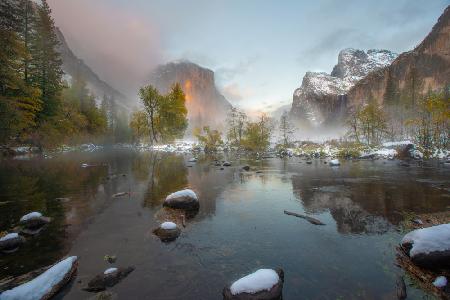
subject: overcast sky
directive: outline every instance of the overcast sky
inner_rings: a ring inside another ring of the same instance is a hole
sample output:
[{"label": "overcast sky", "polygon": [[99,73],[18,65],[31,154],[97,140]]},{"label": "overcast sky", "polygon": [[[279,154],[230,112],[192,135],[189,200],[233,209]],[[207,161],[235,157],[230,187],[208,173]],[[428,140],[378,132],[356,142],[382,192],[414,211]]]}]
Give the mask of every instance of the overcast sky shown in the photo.
[{"label": "overcast sky", "polygon": [[133,97],[135,89],[143,82],[150,71],[157,64],[177,59],[187,59],[215,71],[217,86],[232,104],[248,109],[266,111],[291,103],[294,89],[300,86],[303,75],[308,70],[330,72],[337,60],[338,51],[350,47],[362,49],[388,49],[398,53],[412,49],[427,35],[450,0],[334,0],[289,1],[249,0],[178,0],[49,0],[57,26],[61,28],[70,46],[77,56],[85,61],[103,79],[115,87]]}]

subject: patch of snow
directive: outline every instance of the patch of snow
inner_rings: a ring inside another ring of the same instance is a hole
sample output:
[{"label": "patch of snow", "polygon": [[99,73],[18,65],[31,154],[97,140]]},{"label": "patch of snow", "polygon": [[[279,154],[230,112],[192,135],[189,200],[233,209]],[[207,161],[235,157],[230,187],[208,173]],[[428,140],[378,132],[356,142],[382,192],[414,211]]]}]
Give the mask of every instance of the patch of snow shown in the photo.
[{"label": "patch of snow", "polygon": [[192,198],[198,200],[197,196],[194,191],[193,191],[189,189],[183,189],[185,190],[178,191],[171,194],[166,197],[166,201],[176,199],[180,197],[187,197]]},{"label": "patch of snow", "polygon": [[168,230],[172,230],[177,228],[177,225],[175,223],[171,222],[163,222],[160,226],[161,229]]},{"label": "patch of snow", "polygon": [[117,271],[118,269],[114,267],[110,268],[109,268],[104,271],[104,275],[112,274],[113,273]]},{"label": "patch of snow", "polygon": [[274,270],[270,269],[260,269],[255,272],[244,277],[236,281],[231,285],[230,290],[233,295],[236,295],[242,293],[247,293],[254,294],[258,292],[266,290],[269,291],[272,287],[278,283],[279,279],[278,274]]},{"label": "patch of snow", "polygon": [[413,245],[410,251],[410,256],[412,257],[419,254],[426,254],[437,251],[450,251],[450,223],[414,230],[410,232],[404,236],[401,243],[404,244],[409,243]]},{"label": "patch of snow", "polygon": [[18,238],[19,235],[16,233],[11,233],[7,234],[4,236],[0,238],[0,242],[6,241],[12,239]]},{"label": "patch of snow", "polygon": [[444,288],[447,284],[447,278],[444,276],[440,276],[436,277],[436,278],[433,283],[434,286],[440,288]]},{"label": "patch of snow", "polygon": [[54,286],[60,283],[71,269],[77,258],[76,256],[72,256],[67,258],[56,264],[40,275],[32,280],[14,288],[6,291],[0,294],[0,300],[38,300],[43,298],[47,294],[51,291]]},{"label": "patch of snow", "polygon": [[21,217],[20,221],[23,222],[42,217],[42,214],[39,212],[33,212],[29,213]]},{"label": "patch of snow", "polygon": [[388,142],[383,143],[382,146],[385,147],[392,147],[405,145],[414,144],[414,143],[409,140],[403,140],[405,141]]}]

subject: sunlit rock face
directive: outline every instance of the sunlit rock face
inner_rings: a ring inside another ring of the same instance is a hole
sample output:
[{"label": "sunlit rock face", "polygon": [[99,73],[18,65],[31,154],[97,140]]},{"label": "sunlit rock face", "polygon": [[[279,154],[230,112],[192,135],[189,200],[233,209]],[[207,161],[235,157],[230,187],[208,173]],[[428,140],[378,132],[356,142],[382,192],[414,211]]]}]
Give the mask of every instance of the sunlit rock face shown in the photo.
[{"label": "sunlit rock face", "polygon": [[225,119],[228,111],[231,106],[225,97],[219,93],[215,85],[214,72],[210,70],[188,61],[176,61],[159,66],[152,72],[149,83],[154,85],[161,93],[167,93],[174,83],[180,83],[186,95],[186,105],[188,110],[189,126],[193,128],[208,125],[215,127],[220,127]]},{"label": "sunlit rock face", "polygon": [[301,87],[295,90],[293,97],[293,103],[291,111],[291,116],[305,125],[309,125],[317,127],[325,123],[332,123],[340,119],[346,111],[346,93],[360,80],[371,72],[389,65],[398,55],[387,50],[371,50],[365,51],[349,48],[341,51],[338,57],[338,63],[330,74],[323,72],[307,72],[303,78]]}]

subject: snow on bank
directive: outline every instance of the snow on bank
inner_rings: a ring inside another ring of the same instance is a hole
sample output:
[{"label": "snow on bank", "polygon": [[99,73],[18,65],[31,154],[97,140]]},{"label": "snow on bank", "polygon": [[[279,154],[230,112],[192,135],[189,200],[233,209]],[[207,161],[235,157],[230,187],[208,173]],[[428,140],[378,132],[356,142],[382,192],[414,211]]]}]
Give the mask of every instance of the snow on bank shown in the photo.
[{"label": "snow on bank", "polygon": [[272,287],[278,283],[279,279],[278,275],[275,270],[269,269],[260,269],[255,272],[244,277],[236,281],[231,285],[230,290],[233,295],[236,295],[242,293],[248,293],[253,294],[265,290],[269,291]]},{"label": "snow on bank", "polygon": [[160,225],[161,230],[162,229],[167,230],[173,230],[177,228],[177,225],[175,223],[171,222],[165,222]]},{"label": "snow on bank", "polygon": [[412,247],[410,251],[410,257],[421,254],[428,254],[434,252],[450,251],[450,222],[449,224],[445,224],[414,230],[405,235],[401,241],[402,245],[405,244],[412,244]]},{"label": "snow on bank", "polygon": [[0,300],[38,300],[43,298],[51,293],[52,289],[63,281],[65,277],[70,271],[77,260],[77,256],[73,256],[65,259],[59,262],[37,277],[30,281],[26,283],[4,292],[0,296]]},{"label": "snow on bank", "polygon": [[29,213],[21,217],[20,222],[24,222],[34,219],[41,218],[42,216],[43,215],[39,212],[33,212]]}]

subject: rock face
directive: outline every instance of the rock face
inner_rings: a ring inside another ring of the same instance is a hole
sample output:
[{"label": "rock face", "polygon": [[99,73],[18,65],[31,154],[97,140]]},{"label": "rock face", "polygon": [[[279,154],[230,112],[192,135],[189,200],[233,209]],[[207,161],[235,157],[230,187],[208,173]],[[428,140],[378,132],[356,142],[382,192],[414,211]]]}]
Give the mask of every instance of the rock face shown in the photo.
[{"label": "rock face", "polygon": [[438,90],[450,86],[450,6],[448,6],[428,35],[414,50],[403,53],[388,66],[370,74],[361,80],[347,92],[347,97],[348,105],[353,106],[363,103],[373,97],[380,103],[398,104],[401,101],[409,101],[409,103],[404,103],[414,105],[428,90]]},{"label": "rock face", "polygon": [[167,93],[174,83],[180,83],[186,95],[186,104],[188,111],[189,125],[193,128],[201,126],[208,125],[215,127],[220,127],[221,123],[226,117],[228,111],[231,107],[231,105],[224,96],[220,94],[215,85],[214,72],[188,61],[175,61],[160,66],[155,69],[151,75],[149,83],[154,85],[161,93]]},{"label": "rock face", "polygon": [[124,95],[99,78],[99,77],[93,70],[74,54],[67,43],[63,34],[59,28],[56,28],[56,35],[60,44],[58,50],[61,56],[62,62],[63,63],[62,68],[65,74],[65,78],[70,81],[70,79],[76,76],[81,76],[85,81],[90,91],[99,99],[105,96],[116,104],[121,108],[128,111],[128,105],[131,101]]},{"label": "rock face", "polygon": [[307,72],[303,79],[301,87],[295,90],[293,98],[293,102],[290,114],[293,119],[299,121],[305,125],[316,126],[331,123],[345,114],[347,106],[346,94],[358,81],[371,72],[389,65],[398,55],[387,50],[368,50],[367,52],[360,50],[349,48],[341,51],[338,57],[338,63],[329,74],[322,72]]}]

